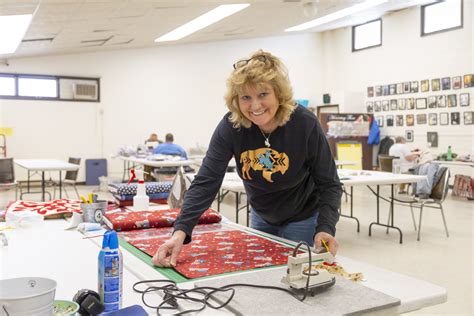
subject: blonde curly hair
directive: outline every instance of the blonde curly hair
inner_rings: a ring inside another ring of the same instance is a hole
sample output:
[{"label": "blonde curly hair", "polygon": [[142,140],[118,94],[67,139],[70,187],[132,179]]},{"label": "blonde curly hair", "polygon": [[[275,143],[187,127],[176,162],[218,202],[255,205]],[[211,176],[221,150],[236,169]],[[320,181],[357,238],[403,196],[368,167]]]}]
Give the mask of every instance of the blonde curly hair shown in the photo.
[{"label": "blonde curly hair", "polygon": [[278,126],[282,126],[287,123],[291,115],[295,108],[295,103],[293,100],[293,93],[286,68],[279,58],[261,49],[253,54],[249,60],[241,60],[234,64],[234,69],[227,81],[227,91],[225,97],[225,101],[228,108],[231,113],[229,120],[233,125],[234,129],[242,126],[249,129],[252,123],[242,113],[239,106],[239,94],[242,94],[248,86],[254,86],[259,88],[266,84],[271,85],[274,90],[279,106],[275,116]]}]

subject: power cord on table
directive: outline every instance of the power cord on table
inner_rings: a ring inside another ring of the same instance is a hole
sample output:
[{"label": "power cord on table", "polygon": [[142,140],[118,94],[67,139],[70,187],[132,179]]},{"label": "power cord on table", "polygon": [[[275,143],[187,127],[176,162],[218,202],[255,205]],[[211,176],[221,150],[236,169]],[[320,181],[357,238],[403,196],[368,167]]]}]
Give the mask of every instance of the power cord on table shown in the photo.
[{"label": "power cord on table", "polygon": [[[309,291],[309,281],[311,274],[311,250],[309,245],[305,241],[300,241],[293,251],[293,256],[296,256],[298,250],[302,245],[306,246],[309,257],[308,259],[309,265],[307,274],[309,275],[304,289],[304,293],[301,298],[295,293],[288,289],[275,286],[270,286],[240,283],[230,284],[220,287],[198,287],[191,289],[180,289],[177,285],[175,281],[163,279],[155,280],[147,280],[136,282],[133,286],[134,291],[142,294],[142,301],[145,306],[156,310],[159,316],[161,310],[174,310],[179,308],[178,300],[191,301],[202,305],[195,309],[190,309],[167,315],[182,315],[201,311],[208,307],[215,309],[219,309],[228,305],[234,297],[235,293],[234,287],[246,287],[277,290],[285,292],[300,301],[304,301]],[[159,292],[163,291],[163,301],[157,306],[151,305],[146,301],[145,296],[149,293]],[[214,305],[209,302],[212,295],[219,292],[230,292],[228,299],[223,303],[219,305]],[[166,285],[152,285],[143,290],[138,288],[141,284],[150,284],[161,283]],[[200,298],[189,296],[191,294],[197,294],[203,296]]]}]

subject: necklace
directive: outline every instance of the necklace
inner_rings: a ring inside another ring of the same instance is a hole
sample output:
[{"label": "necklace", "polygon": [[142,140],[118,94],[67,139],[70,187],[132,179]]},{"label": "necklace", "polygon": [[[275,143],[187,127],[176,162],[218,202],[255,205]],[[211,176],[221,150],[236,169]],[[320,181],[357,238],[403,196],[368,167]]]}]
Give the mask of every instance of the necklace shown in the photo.
[{"label": "necklace", "polygon": [[267,135],[269,136],[266,136],[264,132],[259,128],[259,129],[261,133],[265,139],[265,143],[264,141],[265,146],[269,148],[271,145],[269,141],[270,135],[271,137],[272,132]]}]

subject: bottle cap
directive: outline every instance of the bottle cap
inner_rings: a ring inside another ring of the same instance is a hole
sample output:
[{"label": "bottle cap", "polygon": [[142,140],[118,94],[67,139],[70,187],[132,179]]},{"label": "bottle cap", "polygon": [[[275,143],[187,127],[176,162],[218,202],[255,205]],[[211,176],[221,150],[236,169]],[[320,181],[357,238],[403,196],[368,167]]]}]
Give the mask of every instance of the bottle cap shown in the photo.
[{"label": "bottle cap", "polygon": [[119,247],[118,238],[116,233],[113,229],[112,231],[108,231],[104,234],[103,239],[102,247],[103,249],[107,248],[112,249],[118,249]]}]

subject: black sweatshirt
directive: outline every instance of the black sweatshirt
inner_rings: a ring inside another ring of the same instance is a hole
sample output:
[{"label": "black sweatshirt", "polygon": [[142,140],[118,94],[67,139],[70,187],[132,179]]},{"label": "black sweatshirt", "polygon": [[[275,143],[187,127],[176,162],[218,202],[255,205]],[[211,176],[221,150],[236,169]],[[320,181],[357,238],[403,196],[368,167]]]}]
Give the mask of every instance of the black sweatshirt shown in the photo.
[{"label": "black sweatshirt", "polygon": [[342,191],[333,157],[323,131],[315,115],[301,106],[297,106],[287,123],[273,131],[269,137],[270,148],[265,147],[265,138],[259,128],[254,124],[249,128],[234,129],[229,119],[230,113],[226,114],[215,130],[202,165],[191,186],[186,193],[181,213],[174,224],[175,230],[183,230],[186,234],[185,244],[190,242],[192,231],[202,213],[211,205],[222,183],[230,158],[235,157],[238,175],[242,178],[250,205],[264,220],[273,225],[281,225],[306,219],[316,212],[319,212],[316,232],[326,232],[334,236],[336,231],[335,226],[339,218],[338,210],[340,206]]}]

